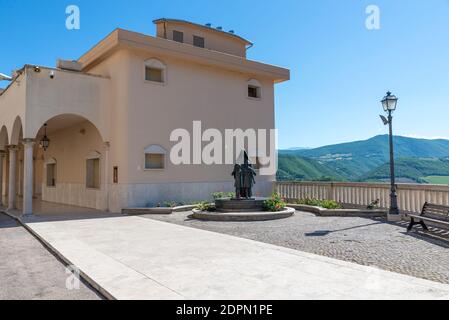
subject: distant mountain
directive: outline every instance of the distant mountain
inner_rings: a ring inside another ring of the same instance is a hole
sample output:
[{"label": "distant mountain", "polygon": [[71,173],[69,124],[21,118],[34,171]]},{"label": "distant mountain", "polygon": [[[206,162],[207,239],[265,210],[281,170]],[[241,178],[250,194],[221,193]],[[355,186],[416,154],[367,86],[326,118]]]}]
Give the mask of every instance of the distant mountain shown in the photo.
[{"label": "distant mountain", "polygon": [[[281,150],[279,159],[279,168],[282,174],[287,173],[306,172],[299,164],[306,162],[310,165],[311,163],[317,169],[319,165],[325,170],[322,176],[329,176],[349,180],[356,180],[367,179],[373,175],[378,168],[381,173],[382,171],[381,167],[389,161],[389,144],[387,135],[380,135],[367,140],[339,144],[304,150]],[[394,139],[395,157],[404,159],[413,158],[419,159],[442,158],[449,157],[449,140],[431,140],[410,138],[406,137],[396,136]],[[305,175],[304,180],[310,179],[314,180],[320,174],[316,173],[310,176]],[[299,168],[294,168],[292,157],[301,159],[298,163]],[[285,164],[285,156],[289,156],[288,165]],[[435,175],[444,175],[444,169],[440,174],[435,173]],[[284,168],[288,168],[287,172]]]},{"label": "distant mountain", "polygon": [[286,151],[296,151],[305,150],[309,150],[312,148],[302,147],[296,147],[292,148],[286,149]]},{"label": "distant mountain", "polygon": [[299,156],[291,155],[280,154],[278,161],[279,165],[278,169],[277,178],[280,181],[284,181],[288,180],[292,181],[297,180],[342,180],[345,178],[338,174],[331,168],[312,159],[308,158],[304,158]]},{"label": "distant mountain", "polygon": [[[404,158],[395,160],[395,171],[397,178],[411,180],[412,182],[425,183],[425,177],[432,176],[449,176],[449,159],[447,158],[440,159],[436,158]],[[389,163],[385,163],[385,164],[373,170],[361,177],[361,181],[371,181],[388,180],[390,175],[390,170]]]}]

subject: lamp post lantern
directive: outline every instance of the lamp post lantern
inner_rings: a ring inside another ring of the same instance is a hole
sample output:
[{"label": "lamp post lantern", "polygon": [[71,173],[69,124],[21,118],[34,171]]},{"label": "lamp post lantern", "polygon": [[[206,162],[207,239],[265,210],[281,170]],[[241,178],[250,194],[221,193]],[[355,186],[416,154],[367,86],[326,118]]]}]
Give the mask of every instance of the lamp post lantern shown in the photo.
[{"label": "lamp post lantern", "polygon": [[388,115],[388,119],[381,115],[381,117],[385,125],[389,125],[389,137],[390,159],[390,171],[391,189],[390,198],[391,200],[389,212],[389,218],[395,221],[400,219],[400,214],[398,206],[396,185],[395,178],[394,150],[393,137],[393,127],[392,129],[393,118],[392,113],[396,110],[398,98],[390,92],[388,92],[381,102],[384,110]]},{"label": "lamp post lantern", "polygon": [[44,137],[41,139],[40,144],[40,145],[43,149],[45,151],[49,148],[50,142],[49,138],[47,136],[47,124],[44,124]]}]

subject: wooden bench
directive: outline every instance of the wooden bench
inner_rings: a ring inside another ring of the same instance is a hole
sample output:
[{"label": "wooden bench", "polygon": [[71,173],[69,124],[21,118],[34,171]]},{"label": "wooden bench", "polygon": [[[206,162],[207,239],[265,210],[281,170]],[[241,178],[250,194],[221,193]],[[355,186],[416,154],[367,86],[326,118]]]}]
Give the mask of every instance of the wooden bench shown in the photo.
[{"label": "wooden bench", "polygon": [[406,215],[412,219],[408,228],[408,231],[411,231],[415,225],[421,225],[425,231],[428,231],[428,228],[425,222],[430,222],[436,224],[445,228],[449,228],[449,206],[431,204],[426,202],[423,207],[421,214],[408,214]]}]

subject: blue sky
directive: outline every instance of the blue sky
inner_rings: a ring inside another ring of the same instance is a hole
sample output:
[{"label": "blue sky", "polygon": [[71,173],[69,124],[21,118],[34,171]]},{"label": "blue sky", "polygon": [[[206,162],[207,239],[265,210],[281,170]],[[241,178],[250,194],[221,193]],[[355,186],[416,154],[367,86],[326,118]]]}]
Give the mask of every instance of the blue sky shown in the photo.
[{"label": "blue sky", "polygon": [[[75,59],[117,27],[154,35],[153,19],[163,17],[186,19],[199,23],[210,22],[227,30],[233,29],[238,34],[253,41],[255,45],[248,53],[248,58],[290,68],[292,80],[276,86],[276,120],[279,131],[279,148],[310,147],[368,138],[375,135],[386,133],[386,129],[378,118],[381,108],[379,101],[387,90],[392,90],[400,99],[395,119],[395,134],[431,138],[449,136],[449,0],[370,0],[300,0],[256,1],[238,0],[204,1],[98,0],[94,1],[76,0],[67,1],[57,0],[36,1],[32,0],[0,0],[0,72],[6,73],[27,63],[54,66],[56,58]],[[65,27],[65,8],[72,4],[79,5],[81,12],[81,29],[69,31]],[[366,7],[375,3],[380,9],[380,30],[369,30],[365,27]],[[0,87],[6,87],[6,82],[0,82]]]}]

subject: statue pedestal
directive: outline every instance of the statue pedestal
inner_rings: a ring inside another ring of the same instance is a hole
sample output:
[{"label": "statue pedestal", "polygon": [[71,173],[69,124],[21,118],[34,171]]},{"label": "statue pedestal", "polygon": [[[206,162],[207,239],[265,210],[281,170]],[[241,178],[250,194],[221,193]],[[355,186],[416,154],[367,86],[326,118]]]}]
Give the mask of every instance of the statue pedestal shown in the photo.
[{"label": "statue pedestal", "polygon": [[264,211],[264,203],[268,198],[257,198],[245,199],[241,199],[217,199],[215,202],[217,211],[225,213],[227,212],[231,213],[232,212],[257,212]]},{"label": "statue pedestal", "polygon": [[218,199],[215,201],[216,211],[212,212],[207,211],[193,210],[193,218],[201,220],[210,221],[265,221],[289,218],[295,213],[295,209],[286,207],[282,211],[276,212],[271,212],[265,211],[264,203],[268,198],[234,199],[227,198],[225,199]]}]

